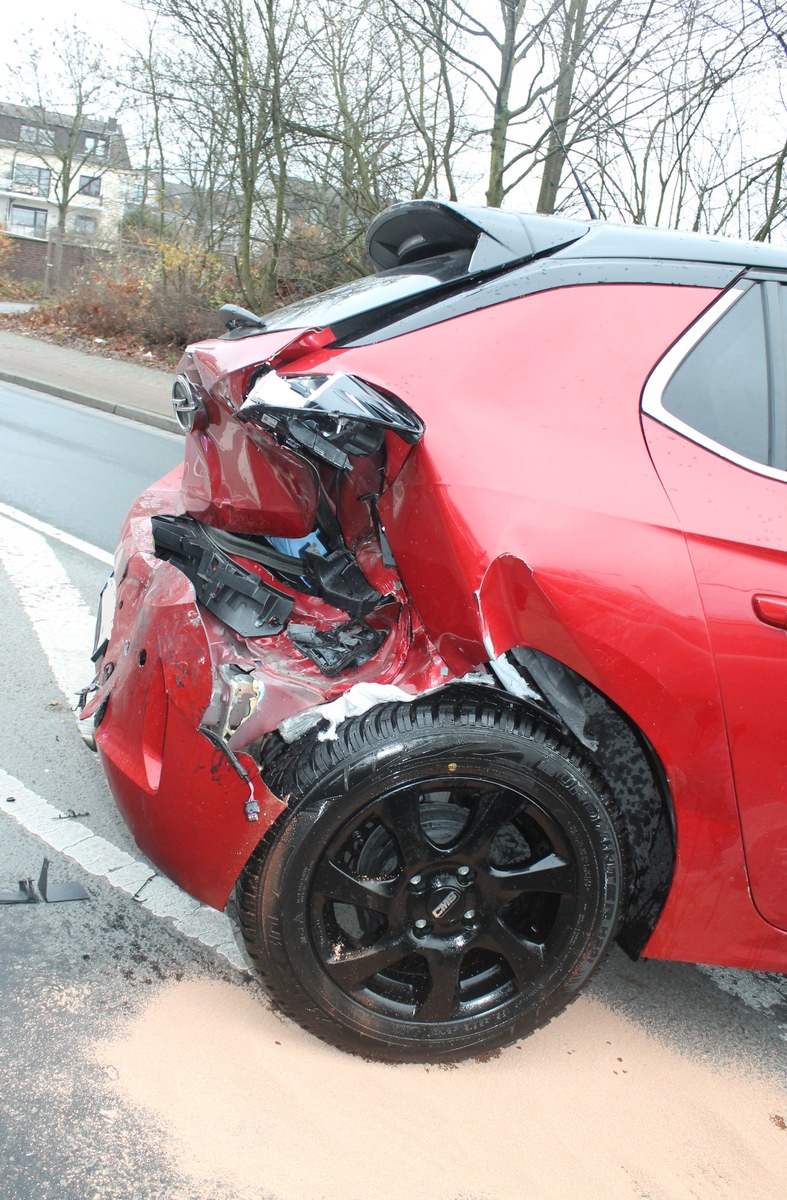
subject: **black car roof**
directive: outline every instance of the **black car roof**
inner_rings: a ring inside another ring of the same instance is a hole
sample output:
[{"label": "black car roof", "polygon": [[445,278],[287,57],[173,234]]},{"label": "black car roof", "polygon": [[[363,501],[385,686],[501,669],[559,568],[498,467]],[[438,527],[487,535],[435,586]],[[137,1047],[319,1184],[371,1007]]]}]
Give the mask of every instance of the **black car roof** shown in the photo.
[{"label": "black car roof", "polygon": [[690,232],[636,225],[628,225],[599,221],[589,223],[587,232],[580,242],[558,252],[560,257],[646,259],[726,264],[765,269],[787,269],[787,248],[765,243],[740,241]]},{"label": "black car roof", "polygon": [[492,269],[547,254],[562,258],[612,259],[617,258],[726,264],[767,269],[787,269],[787,249],[766,243],[750,243],[680,231],[600,221],[581,221],[489,208],[472,207],[444,201],[407,201],[390,207],[373,221],[367,234],[367,254],[378,271],[406,265],[437,255],[461,249],[472,251],[468,274]]}]

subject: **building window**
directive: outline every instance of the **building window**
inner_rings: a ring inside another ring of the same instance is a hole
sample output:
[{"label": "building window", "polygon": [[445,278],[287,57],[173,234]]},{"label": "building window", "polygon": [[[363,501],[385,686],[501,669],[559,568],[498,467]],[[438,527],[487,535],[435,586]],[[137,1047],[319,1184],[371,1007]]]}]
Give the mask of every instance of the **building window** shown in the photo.
[{"label": "building window", "polygon": [[77,214],[74,219],[74,229],[76,233],[87,235],[91,235],[95,233],[97,228],[97,222],[95,217],[82,215]]},{"label": "building window", "polygon": [[20,128],[19,141],[31,145],[49,147],[54,146],[54,131],[45,127],[34,125],[21,124]]},{"label": "building window", "polygon": [[96,135],[85,134],[85,154],[100,158],[106,158],[107,154],[107,139]]},{"label": "building window", "polygon": [[24,165],[17,163],[14,168],[14,175],[13,179],[14,189],[46,198],[49,194],[51,173],[48,168]]},{"label": "building window", "polygon": [[10,211],[10,222],[12,226],[16,226],[20,231],[30,236],[43,238],[46,234],[47,211],[13,204]]},{"label": "building window", "polygon": [[143,179],[136,179],[131,184],[128,194],[129,203],[134,206],[139,206],[143,204],[145,199],[145,184]]},{"label": "building window", "polygon": [[100,196],[101,188],[101,178],[80,175],[79,180],[78,194],[94,197]]}]

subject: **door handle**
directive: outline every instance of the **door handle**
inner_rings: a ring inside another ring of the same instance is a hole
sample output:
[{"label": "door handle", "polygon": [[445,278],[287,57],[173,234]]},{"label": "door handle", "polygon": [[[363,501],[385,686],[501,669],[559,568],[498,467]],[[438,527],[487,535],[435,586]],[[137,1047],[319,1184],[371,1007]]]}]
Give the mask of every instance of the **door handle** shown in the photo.
[{"label": "door handle", "polygon": [[759,620],[768,625],[778,628],[787,630],[787,598],[778,596],[756,595],[752,597],[752,604],[755,614]]}]

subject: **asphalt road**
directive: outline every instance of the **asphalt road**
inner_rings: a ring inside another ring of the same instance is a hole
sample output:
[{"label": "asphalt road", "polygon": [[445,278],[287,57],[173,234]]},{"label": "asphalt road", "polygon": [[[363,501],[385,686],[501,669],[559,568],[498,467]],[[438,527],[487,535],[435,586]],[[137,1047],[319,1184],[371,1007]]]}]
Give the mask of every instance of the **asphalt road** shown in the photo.
[{"label": "asphalt road", "polygon": [[0,383],[0,499],[33,516],[64,529],[108,551],[113,550],[121,522],[133,499],[148,484],[164,475],[182,460],[183,438],[14,386]]},{"label": "asphalt road", "polygon": [[[114,809],[97,761],[78,736],[67,692],[90,677],[89,628],[107,562],[59,536],[80,537],[100,551],[111,550],[123,514],[134,494],[179,461],[183,443],[175,437],[11,387],[0,390],[0,501],[22,515],[0,514],[0,890],[38,873],[44,853],[51,859],[51,879],[79,881],[91,895],[87,902],[0,907],[0,1197],[12,1200],[147,1200],[151,1198],[310,1200],[359,1197],[505,1200],[516,1193],[536,1198],[580,1192],[518,1191],[519,1147],[490,1148],[496,1170],[461,1153],[480,1117],[503,1129],[512,1105],[512,1052],[483,1066],[440,1075],[425,1068],[383,1068],[339,1056],[258,1006],[259,991],[223,917],[217,925],[155,880]],[[707,1105],[713,1105],[714,1071],[732,1071],[736,1080],[766,1080],[773,1095],[783,1090],[787,1052],[787,978],[666,963],[631,963],[616,949],[582,1001],[546,1037],[573,1037],[586,1058],[585,1101],[584,1127],[565,1134],[575,1155],[592,1129],[598,1053],[623,1034],[658,1050],[659,1070],[642,1063],[641,1099],[677,1079],[706,1079]],[[709,1175],[689,1187],[632,1183],[607,1195],[658,1198],[771,1196],[770,1184],[713,1183]],[[165,1046],[142,1037],[166,996],[175,996],[172,1039],[185,1034],[187,1048],[160,1073]],[[243,1062],[232,1075],[220,1037],[247,1039],[256,1072],[260,1053],[265,1086],[249,1095]],[[351,1135],[380,1087],[391,1088],[379,1117],[379,1146],[360,1145]],[[703,1132],[703,1154],[716,1163],[730,1150],[730,1130],[718,1121]],[[434,1146],[448,1142],[461,1168],[455,1176],[443,1165],[427,1188]],[[764,1116],[763,1139],[782,1136],[787,1164],[786,1106]],[[222,1153],[243,1132],[235,1159],[255,1164],[253,1174],[229,1176]],[[219,1032],[188,1007],[188,998],[212,998]],[[434,1100],[438,1088],[463,1107],[463,1125]],[[327,1124],[342,1134],[329,1149],[308,1132]],[[559,1099],[569,1114],[581,1101],[568,1083]],[[120,1068],[123,1045],[136,1047],[136,1068]],[[44,532],[24,521],[25,514],[54,527]],[[426,1123],[414,1120],[413,1106],[432,1113]],[[606,1072],[617,1077],[622,1051]],[[148,883],[128,885],[140,870]],[[74,838],[69,855],[56,849]],[[533,1095],[525,1098],[532,1124]]]},{"label": "asphalt road", "polygon": [[[155,984],[185,976],[242,979],[206,947],[179,934],[171,921],[158,919],[123,892],[78,867],[21,826],[8,814],[20,800],[13,785],[0,789],[0,889],[12,889],[20,878],[37,877],[45,854],[52,860],[52,880],[79,879],[90,893],[89,902],[0,908],[0,1197],[30,1200],[198,1195],[169,1163],[158,1136],[138,1117],[126,1111],[121,1122],[105,1069],[84,1052],[137,1010]],[[106,550],[112,551],[125,510],[141,488],[173,467],[182,456],[182,439],[11,386],[0,387],[0,501]],[[61,692],[17,589],[0,566],[0,768],[57,807],[69,824],[72,811],[92,830],[137,859],[141,858],[112,804],[96,758],[81,742],[67,697]],[[109,566],[55,540],[46,539],[87,610],[93,609]],[[91,665],[85,654],[83,682],[89,682]]]}]

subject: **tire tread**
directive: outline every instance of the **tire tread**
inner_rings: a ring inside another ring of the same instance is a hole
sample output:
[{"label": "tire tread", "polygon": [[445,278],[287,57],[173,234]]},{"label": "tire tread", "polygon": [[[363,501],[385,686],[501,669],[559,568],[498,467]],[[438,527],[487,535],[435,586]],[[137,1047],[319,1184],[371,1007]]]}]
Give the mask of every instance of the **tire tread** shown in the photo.
[{"label": "tire tread", "polygon": [[[250,857],[237,883],[237,898],[240,923],[249,956],[279,1009],[308,1031],[342,1050],[380,1060],[401,1061],[409,1057],[390,1045],[362,1050],[351,1033],[329,1017],[292,975],[280,945],[269,933],[261,914],[260,901],[273,848],[292,830],[300,814],[320,802],[314,793],[341,767],[344,791],[354,786],[354,759],[376,747],[380,749],[407,735],[451,728],[488,730],[499,735],[524,739],[568,763],[599,798],[615,830],[621,863],[621,896],[616,927],[606,938],[606,948],[592,970],[603,961],[624,913],[630,875],[625,825],[593,764],[576,742],[524,709],[502,708],[483,697],[476,702],[439,694],[407,703],[385,703],[338,726],[335,739],[320,741],[316,730],[307,734],[294,746],[275,745],[262,764],[267,785],[278,795],[291,797],[289,806],[266,833]],[[434,1052],[432,1059],[446,1061],[487,1054],[496,1042],[486,1034],[476,1049],[464,1044],[460,1052]],[[538,1023],[546,1024],[576,998],[576,992],[566,995]],[[511,1040],[510,1033],[502,1035],[497,1045]],[[286,988],[279,983],[283,974],[289,978]]]}]

